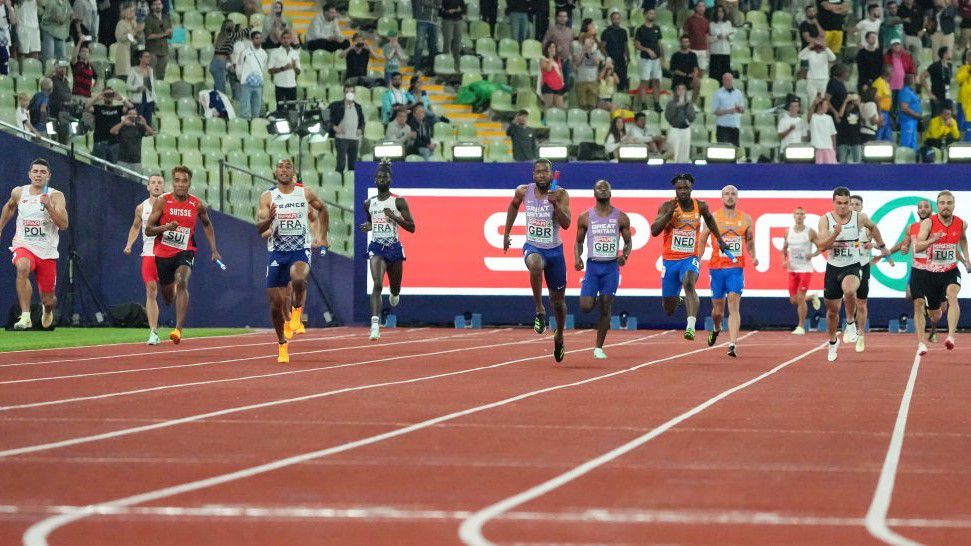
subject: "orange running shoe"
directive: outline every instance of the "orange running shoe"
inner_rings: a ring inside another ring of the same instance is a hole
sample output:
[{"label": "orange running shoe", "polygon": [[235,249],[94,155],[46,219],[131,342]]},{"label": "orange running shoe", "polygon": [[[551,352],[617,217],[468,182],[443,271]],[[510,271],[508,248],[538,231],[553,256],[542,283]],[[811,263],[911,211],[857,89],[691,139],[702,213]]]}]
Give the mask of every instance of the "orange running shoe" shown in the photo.
[{"label": "orange running shoe", "polygon": [[288,343],[283,343],[278,345],[278,363],[283,364],[288,364],[290,360],[288,352]]},{"label": "orange running shoe", "polygon": [[177,345],[181,342],[182,336],[181,330],[177,329],[175,329],[170,333],[169,337],[172,342]]},{"label": "orange running shoe", "polygon": [[284,328],[284,339],[289,340],[293,338],[295,331],[291,328],[291,324],[289,321],[285,321],[283,326]]},{"label": "orange running shoe", "polygon": [[302,321],[302,308],[292,308],[289,322],[290,328],[294,334],[302,334],[306,331]]}]

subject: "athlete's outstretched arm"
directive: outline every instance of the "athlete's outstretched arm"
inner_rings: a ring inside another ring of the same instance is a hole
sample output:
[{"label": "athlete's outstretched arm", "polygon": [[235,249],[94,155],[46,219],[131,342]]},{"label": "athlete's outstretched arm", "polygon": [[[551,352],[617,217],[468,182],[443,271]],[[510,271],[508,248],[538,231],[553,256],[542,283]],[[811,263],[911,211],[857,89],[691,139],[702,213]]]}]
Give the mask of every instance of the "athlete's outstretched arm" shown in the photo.
[{"label": "athlete's outstretched arm", "polygon": [[554,196],[550,201],[553,205],[554,217],[561,227],[561,229],[567,229],[570,227],[572,219],[569,203],[569,196],[565,189],[557,189]]},{"label": "athlete's outstretched arm", "polygon": [[203,230],[209,243],[211,251],[211,257],[213,261],[221,260],[221,256],[217,249],[215,235],[213,226],[208,214],[208,210],[204,202],[199,201],[198,217],[203,225]]},{"label": "athlete's outstretched arm", "polygon": [[632,240],[629,216],[625,213],[621,213],[619,217],[619,224],[621,236],[624,242],[624,247],[622,252],[622,256],[618,258],[618,263],[621,267],[626,264],[632,251]]},{"label": "athlete's outstretched arm", "polygon": [[13,218],[17,211],[19,201],[21,197],[21,188],[17,187],[12,190],[10,198],[4,205],[2,211],[0,214],[0,234],[2,231],[8,222]]},{"label": "athlete's outstretched arm", "polygon": [[657,216],[651,225],[651,234],[654,238],[661,234],[670,222],[673,216],[675,208],[673,199],[672,201],[664,201],[659,208]]},{"label": "athlete's outstretched arm", "polygon": [[708,229],[716,239],[721,250],[727,250],[727,246],[724,242],[719,231],[716,221],[710,211],[706,202],[697,200],[699,211],[703,218]]},{"label": "athlete's outstretched arm", "polygon": [[511,232],[521,205],[525,197],[527,185],[521,185],[515,190],[513,198],[507,210],[507,215],[503,239],[503,251],[506,252],[510,246],[511,242]]},{"label": "athlete's outstretched arm", "polygon": [[585,243],[586,235],[588,228],[588,212],[584,211],[578,218],[577,229],[577,235],[574,246],[575,264],[575,270],[580,271],[584,269],[583,258],[583,254]]},{"label": "athlete's outstretched arm", "polygon": [[864,213],[860,213],[859,218],[860,224],[870,230],[871,239],[877,243],[876,248],[881,251],[882,256],[885,257],[889,255],[878,226]]},{"label": "athlete's outstretched arm", "polygon": [[698,251],[698,257],[700,261],[703,258],[705,250],[705,246],[708,242],[708,238],[711,233],[707,226],[704,223],[699,231],[699,236],[698,240],[700,244],[696,245],[696,247],[702,247]]},{"label": "athlete's outstretched arm", "polygon": [[130,254],[134,243],[141,231],[142,225],[141,216],[144,203],[142,203],[135,207],[134,219],[129,232],[127,242],[123,252],[126,254]]},{"label": "athlete's outstretched arm", "polygon": [[385,209],[386,216],[391,220],[407,231],[414,233],[416,230],[416,226],[405,198],[398,197],[396,200],[396,206],[400,212],[400,216],[395,215],[390,209]]},{"label": "athlete's outstretched arm", "polygon": [[745,238],[747,249],[752,261],[752,265],[758,267],[759,262],[756,256],[756,250],[754,240],[753,224],[750,216],[746,214],[745,219],[747,224]]},{"label": "athlete's outstretched arm", "polygon": [[314,247],[329,246],[328,240],[329,228],[329,213],[326,206],[311,189],[305,187],[305,195],[309,205],[316,213],[316,220],[313,222],[317,228],[315,240],[313,242]]},{"label": "athlete's outstretched arm", "polygon": [[269,230],[275,218],[276,212],[276,207],[272,200],[271,195],[269,191],[264,191],[260,197],[259,209],[257,213],[257,220],[256,229],[261,236]]},{"label": "athlete's outstretched arm", "polygon": [[944,235],[941,233],[936,233],[931,236],[932,222],[931,218],[927,218],[921,222],[920,229],[917,240],[914,245],[915,252],[923,252],[928,247],[940,239]]}]

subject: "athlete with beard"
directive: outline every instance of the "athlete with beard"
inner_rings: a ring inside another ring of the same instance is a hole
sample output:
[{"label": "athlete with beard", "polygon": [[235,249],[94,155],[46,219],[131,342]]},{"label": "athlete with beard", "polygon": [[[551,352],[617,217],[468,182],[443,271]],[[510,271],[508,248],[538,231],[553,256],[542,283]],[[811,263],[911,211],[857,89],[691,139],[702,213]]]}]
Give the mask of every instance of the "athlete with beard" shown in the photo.
[{"label": "athlete with beard", "polygon": [[129,233],[124,252],[127,255],[131,254],[132,247],[139,234],[142,234],[141,272],[146,294],[146,301],[145,306],[148,323],[150,327],[150,333],[147,345],[158,345],[160,341],[157,333],[159,312],[157,297],[158,291],[158,273],[155,261],[154,252],[155,237],[149,237],[144,234],[144,228],[157,200],[164,192],[165,181],[162,174],[152,174],[147,181],[149,196],[135,208],[134,218]]},{"label": "athlete with beard", "polygon": [[[904,236],[896,245],[889,250],[890,254],[898,252],[906,255],[913,246],[914,250],[906,290],[906,297],[913,301],[915,327],[918,339],[919,349],[926,352],[924,337],[926,326],[929,321],[924,294],[924,277],[927,267],[927,256],[926,251],[916,252],[916,243],[920,230],[921,222],[932,215],[932,203],[924,198],[917,203],[918,220],[909,226]],[[932,323],[930,330],[929,341],[937,342],[937,323]]]}]

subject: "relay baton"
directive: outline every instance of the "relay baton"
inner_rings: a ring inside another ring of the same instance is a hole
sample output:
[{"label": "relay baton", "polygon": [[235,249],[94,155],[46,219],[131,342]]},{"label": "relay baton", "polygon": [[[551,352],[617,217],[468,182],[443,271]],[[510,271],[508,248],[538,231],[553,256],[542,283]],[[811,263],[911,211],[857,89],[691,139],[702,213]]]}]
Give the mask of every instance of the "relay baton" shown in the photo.
[{"label": "relay baton", "polygon": [[227,268],[225,264],[220,260],[216,259],[218,260],[215,260],[216,265],[220,267],[221,270],[225,271]]},{"label": "relay baton", "polygon": [[550,187],[550,191],[555,191],[558,187],[558,182],[560,174],[559,170],[554,172],[552,183]]}]

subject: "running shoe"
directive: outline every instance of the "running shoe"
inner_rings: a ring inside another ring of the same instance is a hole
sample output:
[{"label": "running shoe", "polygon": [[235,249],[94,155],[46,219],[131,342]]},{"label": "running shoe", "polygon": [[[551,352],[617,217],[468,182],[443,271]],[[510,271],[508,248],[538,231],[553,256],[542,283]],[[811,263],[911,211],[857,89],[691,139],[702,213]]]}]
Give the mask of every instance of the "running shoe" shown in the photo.
[{"label": "running shoe", "polygon": [[14,330],[27,330],[32,328],[32,322],[30,318],[29,314],[23,314],[20,318],[13,326]]},{"label": "running shoe", "polygon": [[838,357],[838,348],[840,344],[838,335],[835,342],[830,341],[828,349],[827,360],[830,362],[835,362]]},{"label": "running shoe", "polygon": [[296,334],[304,333],[305,331],[302,320],[302,308],[291,308],[291,314],[288,322],[289,328],[291,331],[291,337]]},{"label": "running shoe", "polygon": [[281,364],[286,364],[290,362],[288,351],[288,343],[282,343],[278,345],[278,357],[277,361]]},{"label": "running shoe", "polygon": [[169,337],[172,342],[177,345],[181,342],[182,338],[182,334],[180,329],[175,329],[170,333]]},{"label": "running shoe", "polygon": [[843,342],[848,343],[855,343],[858,336],[857,327],[855,323],[847,323],[844,329],[843,336]]},{"label": "running shoe", "polygon": [[955,347],[955,341],[953,337],[952,336],[948,336],[945,341],[944,344],[947,350],[953,350]]},{"label": "running shoe", "polygon": [[811,301],[813,308],[817,311],[821,309],[821,301],[818,295],[814,293],[811,297]]},{"label": "running shoe", "polygon": [[932,343],[937,343],[939,339],[936,331],[932,331],[928,340]]},{"label": "running shoe", "polygon": [[695,330],[692,328],[687,328],[684,333],[684,339],[691,341],[695,340]]},{"label": "running shoe", "polygon": [[536,333],[541,334],[545,332],[547,327],[546,315],[542,313],[537,313],[534,318],[534,323],[533,328]]},{"label": "running shoe", "polygon": [[595,359],[605,359],[608,357],[607,356],[603,350],[603,349],[598,347],[594,349],[593,353]]},{"label": "running shoe", "polygon": [[304,324],[301,320],[301,322],[299,322],[297,328],[293,330],[294,334],[302,334],[306,333],[306,329]]},{"label": "running shoe", "polygon": [[921,342],[918,346],[918,351],[917,349],[918,356],[923,356],[927,354],[928,350],[928,348],[925,343]]},{"label": "running shoe", "polygon": [[736,350],[736,345],[734,344],[729,344],[727,355],[734,358],[737,357]]},{"label": "running shoe", "polygon": [[160,344],[160,339],[157,333],[153,331],[154,332],[151,332],[147,342],[147,345],[151,346],[155,346]]},{"label": "running shoe", "polygon": [[807,333],[806,332],[803,326],[797,326],[791,333],[794,335],[804,335]]},{"label": "running shoe", "polygon": [[377,323],[372,323],[370,330],[369,340],[372,341],[378,340],[380,337],[380,325]]},{"label": "running shoe", "polygon": [[713,330],[708,332],[707,344],[710,347],[714,346],[719,335],[721,331],[717,330]]},{"label": "running shoe", "polygon": [[392,307],[396,307],[399,303],[400,299],[400,295],[392,294],[391,294],[389,298],[389,302],[391,306]]},{"label": "running shoe", "polygon": [[555,361],[558,363],[562,362],[564,360],[566,353],[563,341],[562,340],[558,341],[554,340],[554,353],[553,353]]},{"label": "running shoe", "polygon": [[856,342],[855,347],[855,351],[858,352],[864,352],[865,350],[865,344],[864,337],[863,335],[859,335]]},{"label": "running shoe", "polygon": [[285,321],[283,326],[284,332],[284,339],[288,340],[292,339],[294,335],[294,331],[291,327],[291,324],[289,320]]},{"label": "running shoe", "polygon": [[46,329],[51,327],[54,321],[54,316],[53,309],[49,309],[45,306],[43,306],[42,321],[42,327]]}]

